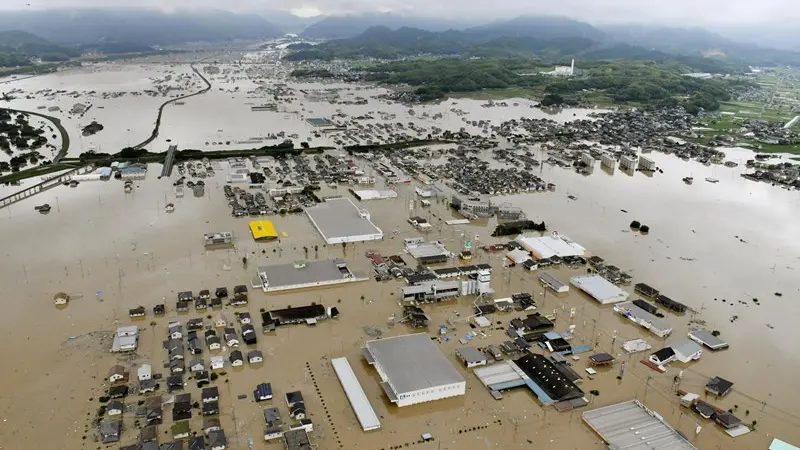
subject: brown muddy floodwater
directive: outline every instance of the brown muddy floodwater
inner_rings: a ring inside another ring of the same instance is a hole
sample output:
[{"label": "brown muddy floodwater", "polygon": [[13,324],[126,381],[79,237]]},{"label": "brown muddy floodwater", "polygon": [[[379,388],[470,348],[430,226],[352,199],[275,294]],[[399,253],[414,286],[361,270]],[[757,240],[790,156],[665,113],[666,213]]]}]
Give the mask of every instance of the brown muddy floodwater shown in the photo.
[{"label": "brown muddy floodwater", "polygon": [[[177,292],[249,283],[257,265],[303,259],[303,246],[320,245],[319,258],[344,257],[354,269],[369,272],[368,248],[388,255],[402,252],[402,238],[417,234],[406,221],[413,185],[397,186],[399,198],[364,203],[387,238],[380,242],[327,247],[304,214],[271,218],[283,236],[280,243],[255,244],[249,236],[247,219],[232,219],[222,191],[224,175],[206,181],[206,197],[174,198],[171,180],[156,180],[161,165],[152,165],[148,179],[137,183],[133,193],[125,194],[119,181],[81,183],[78,188],[59,187],[0,211],[2,234],[0,352],[6,361],[0,386],[0,447],[8,449],[47,448],[100,449],[92,423],[108,369],[119,361],[134,369],[146,361],[161,373],[166,354],[162,347]],[[589,409],[638,397],[691,439],[699,449],[765,449],[773,437],[800,442],[800,398],[793,379],[800,367],[795,345],[800,333],[794,322],[800,311],[795,271],[800,248],[798,194],[739,178],[742,168],[708,167],[653,153],[664,174],[609,174],[598,167],[590,177],[547,166],[536,174],[558,186],[557,191],[499,198],[524,208],[529,217],[582,243],[587,249],[699,312],[682,316],[667,315],[677,339],[684,337],[690,320],[704,320],[732,345],[728,351],[704,354],[699,362],[657,373],[637,362],[641,357],[619,356],[627,362],[623,379],[617,381],[618,367],[603,369],[580,387],[600,392]],[[397,446],[457,450],[523,448],[599,450],[606,447],[581,421],[581,409],[567,414],[541,408],[528,391],[512,391],[496,402],[469,371],[459,366],[467,381],[467,396],[399,409],[386,402],[376,375],[358,356],[367,336],[364,326],[379,326],[387,336],[412,332],[405,324],[387,325],[388,317],[400,312],[396,298],[401,282],[370,282],[278,295],[251,291],[249,309],[258,325],[258,310],[317,302],[340,308],[340,318],[311,327],[297,324],[257,338],[266,358],[262,367],[230,369],[220,378],[222,421],[232,449],[245,449],[252,437],[256,448],[281,449],[282,442],[263,443],[263,407],[249,396],[256,384],[268,380],[275,391],[274,403],[288,417],[282,394],[299,389],[305,395],[314,428],[312,439],[320,449],[386,449]],[[581,294],[544,295],[535,275],[519,267],[502,269],[502,255],[479,251],[474,261],[493,265],[493,286],[499,298],[520,290],[533,293],[542,312],[558,311],[557,331],[576,325],[576,343],[596,343],[599,350],[620,354],[620,342],[642,336],[657,350],[664,343]],[[709,376],[719,375],[735,382],[734,391],[722,400],[708,400],[724,409],[735,408],[744,422],[758,421],[755,432],[735,440],[678,405],[672,379],[684,368],[680,390],[700,393]],[[347,356],[381,419],[384,428],[368,433],[362,432],[329,363],[330,357]],[[441,222],[452,217],[445,201],[414,213],[428,217],[436,226],[430,237],[444,240],[451,251],[458,251],[459,234],[479,235],[481,245],[505,241],[489,237],[495,221],[452,227]],[[109,354],[109,333],[117,326],[131,323],[126,310],[139,305],[148,307],[148,318],[134,322],[143,330],[136,355]],[[469,316],[472,297],[425,308],[432,317],[430,332],[451,318]],[[236,250],[204,251],[202,233],[229,230],[236,234]],[[493,315],[494,327],[475,346],[505,341],[504,328],[516,313]],[[138,396],[126,400],[134,408],[124,414],[123,444],[138,440],[134,411]],[[69,292],[74,299],[61,311],[52,305],[54,292]],[[651,227],[649,236],[631,232],[628,225],[634,218]],[[455,365],[457,339],[438,344]],[[167,303],[167,316],[153,319],[150,308],[157,303]],[[162,443],[169,440],[169,408],[159,429]],[[35,212],[32,206],[46,202],[54,208],[47,216]],[[425,431],[434,434],[435,443],[413,445]],[[564,281],[579,271],[563,268],[553,271]],[[462,337],[470,328],[462,322],[450,337]],[[190,423],[193,431],[201,430],[198,412]],[[680,179],[691,174],[697,181],[688,187]],[[583,374],[586,353],[574,365]],[[174,213],[164,213],[166,202],[176,203]],[[720,179],[718,185],[702,181],[707,175]],[[193,310],[179,319],[206,316]],[[199,390],[192,386],[186,390],[199,400]],[[247,254],[249,271],[240,261]],[[223,311],[233,321],[233,309]],[[327,187],[321,195],[337,193]]]}]

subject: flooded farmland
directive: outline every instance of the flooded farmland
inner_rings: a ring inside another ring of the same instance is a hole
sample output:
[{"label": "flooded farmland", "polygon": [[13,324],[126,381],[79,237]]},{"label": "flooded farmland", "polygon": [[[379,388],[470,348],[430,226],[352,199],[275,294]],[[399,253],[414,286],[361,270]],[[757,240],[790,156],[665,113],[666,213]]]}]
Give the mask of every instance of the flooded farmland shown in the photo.
[{"label": "flooded farmland", "polygon": [[[623,355],[619,343],[641,337],[657,350],[665,343],[577,291],[564,295],[545,294],[534,272],[504,265],[505,254],[477,250],[472,263],[490,263],[495,298],[529,291],[543,314],[558,311],[557,331],[575,325],[575,344],[588,344],[626,361],[624,376],[618,380],[619,367],[603,369],[580,385],[583,391],[598,390],[588,407],[564,413],[542,407],[526,389],[511,391],[495,401],[472,373],[457,362],[454,352],[470,325],[454,320],[453,339],[437,344],[468,381],[466,396],[403,408],[390,404],[374,369],[362,360],[361,349],[377,328],[384,337],[414,332],[407,324],[388,324],[388,317],[401,313],[398,297],[402,281],[370,281],[284,294],[264,294],[251,288],[249,306],[222,310],[232,322],[235,310],[258,316],[261,310],[318,303],[339,308],[341,316],[314,326],[292,325],[257,337],[266,363],[260,368],[230,368],[220,381],[221,420],[231,448],[280,448],[281,442],[263,443],[263,406],[249,397],[257,383],[270,382],[275,392],[274,404],[285,409],[283,394],[297,389],[303,392],[314,427],[312,439],[320,449],[386,449],[416,442],[422,433],[432,433],[436,443],[414,445],[422,448],[471,449],[499,448],[602,449],[605,445],[580,421],[583,410],[637,398],[659,413],[700,449],[764,449],[774,436],[790,442],[800,440],[800,396],[793,388],[793,375],[800,367],[793,345],[800,336],[792,321],[800,312],[795,271],[800,245],[794,224],[798,221],[797,193],[739,177],[752,152],[735,148],[725,152],[739,167],[707,166],[658,153],[648,154],[662,171],[653,174],[604,171],[598,163],[589,176],[543,163],[531,173],[556,186],[555,191],[502,196],[495,199],[521,208],[529,218],[575,240],[595,254],[697,311],[680,316],[665,314],[675,331],[668,342],[684,336],[692,321],[704,321],[707,329],[719,331],[732,348],[711,353],[688,365],[673,364],[664,375],[638,363],[642,355]],[[280,242],[256,243],[251,239],[247,218],[232,218],[224,193],[226,161],[216,175],[205,179],[205,195],[177,197],[173,184],[180,175],[158,180],[161,164],[150,164],[146,180],[137,180],[128,194],[119,180],[82,182],[77,188],[58,187],[0,211],[0,228],[5,234],[1,279],[4,313],[0,318],[0,352],[15,356],[0,385],[0,434],[5,448],[97,448],[93,421],[109,367],[120,362],[132,368],[148,362],[159,372],[166,354],[161,345],[169,322],[218,313],[176,313],[172,307],[178,292],[250,283],[257,266],[305,259],[303,247],[320,247],[309,259],[343,258],[352,268],[369,274],[373,266],[364,253],[403,254],[403,238],[420,235],[407,221],[410,213],[424,217],[434,226],[428,234],[458,253],[461,233],[479,236],[481,246],[506,242],[511,238],[492,238],[495,218],[454,226],[443,223],[456,216],[440,198],[424,209],[415,199],[416,182],[386,186],[379,176],[375,189],[394,188],[398,198],[360,202],[386,237],[382,241],[327,246],[305,214],[269,216],[281,236]],[[257,84],[239,80],[225,81],[211,76],[212,91],[167,108],[153,151],[163,151],[169,138],[183,148],[216,149],[210,142],[246,140],[284,131],[316,145],[335,145],[332,135],[317,138],[305,118],[334,116],[339,108],[351,118],[379,111],[396,116],[391,121],[481,133],[451,109],[465,111],[470,120],[492,119],[492,123],[519,117],[584,118],[587,111],[564,111],[552,117],[521,100],[508,100],[508,107],[484,107],[485,102],[464,99],[414,108],[373,99],[382,89],[342,84],[344,96],[371,98],[367,105],[332,105],[325,101],[298,100],[275,111],[251,111],[247,91]],[[147,138],[163,97],[132,98],[125,95],[75,120],[74,128],[91,118],[107,127],[69,151],[74,157],[91,146],[104,150]],[[46,88],[82,91],[127,90],[121,80],[130,75],[130,89],[145,89],[147,77],[162,78],[167,70],[186,75],[186,92],[201,86],[187,66],[140,65],[128,70],[91,70],[32,78],[7,85],[33,92]],[[751,434],[734,439],[680,406],[673,379],[681,372],[680,390],[701,393],[708,378],[717,375],[735,382],[734,392],[712,403],[759,424]],[[347,356],[382,422],[382,430],[362,433],[328,361],[337,356]],[[426,306],[432,335],[439,325],[471,314],[473,297]],[[141,328],[138,352],[123,356],[107,353],[114,328],[132,323]],[[471,345],[502,344],[508,321],[522,313],[495,313],[492,327]],[[203,233],[233,231],[235,249],[208,251],[203,248]],[[133,443],[139,437],[134,412],[138,396],[130,396],[120,443]],[[74,297],[65,309],[55,309],[51,299],[60,290]],[[19,98],[10,103],[16,109],[36,108],[43,100]],[[347,195],[347,187],[323,186],[318,196]],[[149,317],[136,321],[128,317],[129,308],[145,306]],[[586,269],[548,269],[564,281]],[[65,111],[78,99],[55,95],[51,101]],[[633,219],[651,227],[647,235],[630,231]],[[165,317],[152,317],[152,306],[163,303],[169,307]],[[354,163],[369,174],[373,163],[354,157]],[[331,86],[292,84],[296,92]],[[40,215],[33,206],[48,203],[53,209]],[[192,432],[201,430],[199,412],[191,421]],[[43,435],[38,425],[45,419],[51,432]],[[585,355],[573,366],[583,375]],[[689,186],[680,179],[689,175],[697,181]],[[542,150],[535,149],[537,159],[546,159]]]}]

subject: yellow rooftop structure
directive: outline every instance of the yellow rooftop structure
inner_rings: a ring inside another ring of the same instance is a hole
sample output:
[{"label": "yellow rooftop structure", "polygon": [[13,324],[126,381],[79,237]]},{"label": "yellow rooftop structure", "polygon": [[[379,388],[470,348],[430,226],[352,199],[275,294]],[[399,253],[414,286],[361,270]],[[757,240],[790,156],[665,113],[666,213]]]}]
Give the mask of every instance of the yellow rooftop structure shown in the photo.
[{"label": "yellow rooftop structure", "polygon": [[271,221],[263,220],[258,220],[256,221],[251,221],[249,224],[250,230],[254,240],[270,240],[277,239],[279,235],[275,227]]}]

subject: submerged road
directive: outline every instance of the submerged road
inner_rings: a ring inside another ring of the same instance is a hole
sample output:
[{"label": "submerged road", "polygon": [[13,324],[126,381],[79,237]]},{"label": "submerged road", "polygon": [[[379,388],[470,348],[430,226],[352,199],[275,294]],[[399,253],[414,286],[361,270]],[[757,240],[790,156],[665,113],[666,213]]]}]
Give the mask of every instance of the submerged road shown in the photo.
[{"label": "submerged road", "polygon": [[189,64],[192,69],[201,79],[207,86],[198,92],[177,97],[166,101],[159,106],[156,123],[153,131],[150,136],[144,141],[132,147],[135,149],[140,149],[154,141],[158,136],[164,108],[169,104],[208,92],[211,88],[211,84],[193,64]]},{"label": "submerged road", "polygon": [[[193,64],[189,64],[191,68],[201,79],[205,83],[206,87],[197,92],[181,96],[165,101],[159,106],[156,124],[152,133],[146,140],[134,146],[133,149],[140,149],[154,141],[158,136],[164,108],[170,104],[188,98],[206,93],[211,89],[211,84]],[[44,191],[48,188],[58,185],[52,180],[48,180],[0,199],[0,209]],[[12,112],[28,114],[39,116],[49,120],[54,124],[61,134],[62,140],[62,148],[52,162],[56,163],[66,156],[69,149],[70,141],[68,132],[62,125],[60,119],[50,116],[35,112],[18,110],[7,108],[3,108]],[[78,173],[86,173],[87,168],[93,167],[93,163],[69,171],[56,179],[63,181]],[[167,159],[172,159],[173,161],[165,161],[165,165],[174,161],[174,155],[177,146],[170,146],[171,153],[167,155]],[[169,157],[171,154],[173,158]]]}]

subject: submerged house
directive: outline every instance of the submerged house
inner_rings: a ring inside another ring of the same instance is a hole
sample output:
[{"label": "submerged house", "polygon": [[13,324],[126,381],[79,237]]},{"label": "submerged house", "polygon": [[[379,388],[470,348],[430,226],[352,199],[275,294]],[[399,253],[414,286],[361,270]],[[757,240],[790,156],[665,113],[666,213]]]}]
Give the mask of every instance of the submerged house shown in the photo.
[{"label": "submerged house", "polygon": [[122,422],[117,420],[103,420],[100,424],[100,433],[101,439],[103,443],[111,443],[119,441],[122,427]]},{"label": "submerged house", "polygon": [[268,441],[269,440],[280,438],[283,434],[283,424],[279,409],[274,407],[272,408],[267,408],[263,411],[265,423],[264,439]]},{"label": "submerged house", "polygon": [[259,350],[252,350],[247,353],[247,355],[248,363],[252,365],[253,364],[255,364],[263,362],[263,355],[261,351]]},{"label": "submerged house", "polygon": [[719,397],[724,396],[732,390],[734,383],[718,376],[715,376],[709,380],[705,387],[706,391]]},{"label": "submerged house", "polygon": [[243,364],[243,359],[242,352],[238,350],[235,350],[230,353],[229,359],[232,367],[236,367],[244,365]]},{"label": "submerged house", "polygon": [[258,385],[254,391],[254,398],[256,402],[264,401],[269,400],[273,398],[272,388],[270,383],[262,383]]}]

